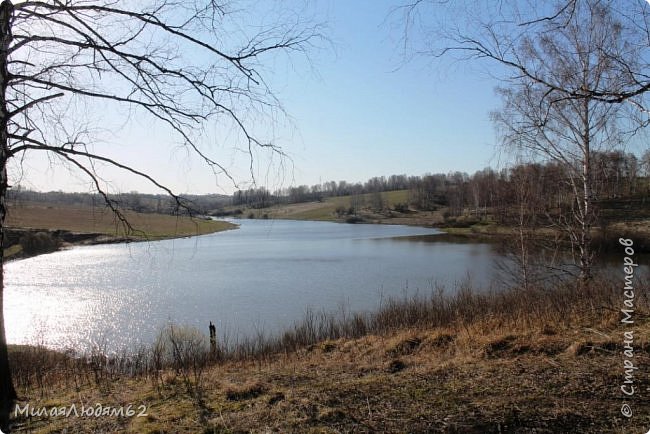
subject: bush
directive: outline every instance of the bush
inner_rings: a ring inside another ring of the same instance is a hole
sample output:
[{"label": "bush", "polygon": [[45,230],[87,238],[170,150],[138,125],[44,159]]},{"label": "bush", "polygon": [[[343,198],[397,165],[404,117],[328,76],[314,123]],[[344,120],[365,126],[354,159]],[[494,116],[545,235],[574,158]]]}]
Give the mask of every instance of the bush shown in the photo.
[{"label": "bush", "polygon": [[409,207],[407,203],[396,203],[393,208],[395,212],[396,211],[402,213],[408,213],[409,211]]},{"label": "bush", "polygon": [[210,358],[209,347],[205,336],[197,328],[181,326],[170,325],[162,331],[153,347],[156,367],[170,366],[175,370],[176,374],[181,376],[189,392],[200,396],[202,376]]},{"label": "bush", "polygon": [[354,224],[355,223],[359,223],[364,221],[363,218],[362,218],[358,216],[349,216],[351,217],[346,218],[346,223],[350,223]]},{"label": "bush", "polygon": [[27,232],[20,238],[19,242],[22,247],[24,254],[31,255],[56,251],[60,246],[60,240],[46,232],[39,232],[35,233]]}]

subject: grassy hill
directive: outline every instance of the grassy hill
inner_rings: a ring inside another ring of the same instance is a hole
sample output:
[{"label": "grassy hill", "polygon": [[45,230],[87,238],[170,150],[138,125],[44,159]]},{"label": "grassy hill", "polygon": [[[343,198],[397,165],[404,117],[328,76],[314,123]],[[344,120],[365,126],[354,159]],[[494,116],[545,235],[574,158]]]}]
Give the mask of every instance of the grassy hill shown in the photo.
[{"label": "grassy hill", "polygon": [[[438,212],[427,212],[415,211],[404,213],[393,211],[397,204],[408,204],[408,189],[396,191],[382,192],[381,196],[385,211],[380,213],[372,211],[370,205],[373,200],[373,194],[364,194],[356,196],[345,196],[329,197],[317,202],[307,202],[291,204],[279,205],[258,209],[253,208],[245,209],[242,213],[243,217],[266,218],[324,221],[339,221],[344,222],[350,215],[355,215],[367,222],[379,223],[425,225],[430,225],[442,219],[442,214]],[[354,212],[349,210],[356,205]]]}]

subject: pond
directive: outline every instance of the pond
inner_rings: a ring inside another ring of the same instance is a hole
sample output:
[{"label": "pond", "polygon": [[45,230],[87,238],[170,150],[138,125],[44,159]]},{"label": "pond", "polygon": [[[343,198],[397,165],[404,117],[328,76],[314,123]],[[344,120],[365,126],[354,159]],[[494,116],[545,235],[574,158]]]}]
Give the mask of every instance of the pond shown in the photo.
[{"label": "pond", "polygon": [[5,315],[8,342],[14,344],[42,343],[50,347],[84,350],[96,345],[111,351],[151,343],[167,323],[195,326],[206,332],[210,320],[216,324],[219,335],[240,336],[261,332],[274,333],[302,318],[307,309],[333,311],[343,308],[349,311],[375,310],[385,298],[428,293],[437,285],[444,285],[450,292],[456,283],[470,278],[474,288],[487,287],[497,273],[494,264],[499,255],[490,245],[481,243],[426,242],[416,236],[438,234],[436,229],[389,225],[341,224],[326,222],[275,220],[240,220],[238,229],[197,237],[151,242],[77,247],[6,264]]}]

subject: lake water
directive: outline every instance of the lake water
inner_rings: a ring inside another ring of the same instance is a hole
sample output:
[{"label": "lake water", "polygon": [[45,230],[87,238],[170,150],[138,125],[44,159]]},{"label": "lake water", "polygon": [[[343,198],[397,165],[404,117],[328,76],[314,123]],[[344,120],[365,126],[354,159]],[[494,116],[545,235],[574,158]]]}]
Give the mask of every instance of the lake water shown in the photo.
[{"label": "lake water", "polygon": [[469,278],[478,286],[487,285],[495,275],[495,253],[491,245],[476,243],[425,242],[394,237],[436,234],[436,229],[386,225],[355,225],[321,222],[270,220],[241,220],[239,229],[198,237],[154,242],[79,247],[6,264],[5,313],[7,339],[12,344],[43,343],[51,347],[85,349],[98,344],[114,350],[152,342],[159,331],[169,322],[199,327],[206,332],[209,321],[214,321],[220,335],[248,335],[259,332],[274,333],[302,318],[307,308],[334,312],[343,306],[350,311],[375,310],[385,298],[430,292],[437,282],[452,290],[454,283]]}]

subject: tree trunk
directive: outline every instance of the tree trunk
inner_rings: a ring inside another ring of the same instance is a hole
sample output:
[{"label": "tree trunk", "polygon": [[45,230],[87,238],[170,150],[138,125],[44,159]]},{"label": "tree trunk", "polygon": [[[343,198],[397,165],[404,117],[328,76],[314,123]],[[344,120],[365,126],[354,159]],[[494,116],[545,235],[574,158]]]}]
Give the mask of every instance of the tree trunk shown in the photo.
[{"label": "tree trunk", "polygon": [[17,396],[13,385],[11,371],[8,358],[8,352],[4,321],[4,238],[6,210],[6,196],[8,187],[7,168],[7,161],[9,157],[7,123],[8,125],[8,111],[6,97],[6,90],[8,82],[8,49],[12,38],[11,31],[11,22],[13,11],[13,6],[10,0],[4,0],[0,6],[0,134],[0,427],[5,432],[9,432],[9,418],[12,408]]},{"label": "tree trunk", "polygon": [[528,246],[527,237],[524,232],[524,228],[525,222],[523,214],[523,205],[520,206],[519,236],[519,238],[521,261],[522,282],[524,290],[528,291],[530,286],[529,283],[528,250]]},{"label": "tree trunk", "polygon": [[591,133],[589,121],[589,98],[584,98],[583,103],[583,124],[584,128],[583,143],[583,151],[584,155],[582,165],[582,185],[583,189],[582,208],[580,226],[580,241],[579,245],[580,253],[580,277],[583,284],[587,282],[592,278],[591,269],[592,252],[591,249],[592,208],[592,198],[590,144]]}]

